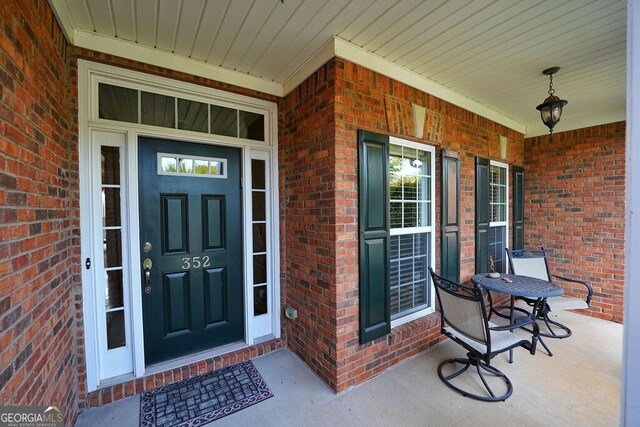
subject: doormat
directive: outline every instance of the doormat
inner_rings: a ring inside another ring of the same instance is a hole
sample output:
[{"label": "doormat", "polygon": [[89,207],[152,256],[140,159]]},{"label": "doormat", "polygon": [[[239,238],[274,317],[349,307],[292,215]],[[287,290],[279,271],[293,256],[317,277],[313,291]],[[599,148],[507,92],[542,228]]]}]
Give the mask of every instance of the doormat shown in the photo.
[{"label": "doormat", "polygon": [[141,398],[140,427],[199,426],[234,413],[274,396],[251,361],[250,360],[205,374],[197,376],[160,388],[142,393]]}]

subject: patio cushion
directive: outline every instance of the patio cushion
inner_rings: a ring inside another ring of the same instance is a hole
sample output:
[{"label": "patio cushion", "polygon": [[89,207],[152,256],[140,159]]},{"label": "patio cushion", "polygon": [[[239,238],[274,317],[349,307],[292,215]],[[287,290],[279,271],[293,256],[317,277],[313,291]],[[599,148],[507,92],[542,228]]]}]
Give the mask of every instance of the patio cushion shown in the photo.
[{"label": "patio cushion", "polygon": [[587,309],[588,306],[584,299],[572,297],[552,297],[547,300],[547,302],[552,311],[572,310],[577,309]]},{"label": "patio cushion", "polygon": [[[522,337],[519,336],[508,331],[490,331],[491,337],[491,352],[494,353],[499,352],[522,341]],[[487,348],[485,344],[474,340],[458,332],[452,328],[447,326],[444,330],[458,338],[478,351],[483,354],[486,354]],[[496,327],[497,325],[489,321],[489,328]]]}]

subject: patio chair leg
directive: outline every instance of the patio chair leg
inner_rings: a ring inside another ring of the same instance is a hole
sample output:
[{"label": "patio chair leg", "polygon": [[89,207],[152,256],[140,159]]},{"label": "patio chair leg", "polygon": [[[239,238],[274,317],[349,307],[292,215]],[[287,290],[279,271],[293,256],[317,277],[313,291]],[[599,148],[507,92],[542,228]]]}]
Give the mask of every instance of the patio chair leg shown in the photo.
[{"label": "patio chair leg", "polygon": [[[467,359],[459,358],[454,358],[443,361],[438,367],[438,374],[441,380],[450,388],[463,396],[482,401],[491,402],[505,401],[513,392],[513,388],[512,384],[506,375],[496,368],[475,357],[471,356]],[[490,396],[481,396],[462,389],[453,384],[451,380],[466,372],[471,365],[474,365],[479,376],[485,388]],[[501,379],[506,385],[507,389],[505,393],[497,397],[483,375],[482,370],[486,371],[490,374]],[[450,364],[457,364],[464,365],[459,369],[446,377],[442,372],[444,366]]]},{"label": "patio chair leg", "polygon": [[[567,338],[572,335],[572,331],[568,327],[561,323],[553,320],[549,318],[547,312],[544,316],[544,321],[545,325],[549,332],[547,333],[540,332],[540,335],[545,337],[561,339]],[[555,331],[559,329],[565,332],[563,334]]]},{"label": "patio chair leg", "polygon": [[543,337],[538,337],[538,340],[539,342],[543,347],[550,357],[554,356],[553,355],[549,348],[546,344],[542,338]]}]

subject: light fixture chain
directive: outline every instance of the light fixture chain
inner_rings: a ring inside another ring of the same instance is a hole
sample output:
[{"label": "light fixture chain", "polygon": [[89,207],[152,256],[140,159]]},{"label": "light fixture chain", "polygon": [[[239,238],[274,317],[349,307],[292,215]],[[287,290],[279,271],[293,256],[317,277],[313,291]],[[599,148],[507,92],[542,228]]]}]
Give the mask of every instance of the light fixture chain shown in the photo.
[{"label": "light fixture chain", "polygon": [[556,92],[555,91],[553,88],[553,74],[551,74],[549,75],[550,79],[548,94],[550,95],[552,95]]}]

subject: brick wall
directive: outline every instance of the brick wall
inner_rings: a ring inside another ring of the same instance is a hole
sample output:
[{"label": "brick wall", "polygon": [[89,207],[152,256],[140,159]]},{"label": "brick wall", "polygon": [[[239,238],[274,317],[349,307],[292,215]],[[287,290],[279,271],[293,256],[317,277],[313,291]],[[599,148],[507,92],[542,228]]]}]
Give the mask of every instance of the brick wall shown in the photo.
[{"label": "brick wall", "polygon": [[[507,135],[509,142],[507,162],[523,166],[523,135],[386,77],[340,59],[332,59],[285,99],[285,132],[280,150],[285,150],[282,166],[285,175],[286,221],[282,226],[286,233],[288,303],[300,311],[296,321],[284,320],[288,333],[288,345],[333,389],[340,392],[378,374],[397,362],[420,352],[440,340],[438,317],[433,315],[394,328],[391,334],[365,345],[359,345],[358,251],[357,129],[362,129],[416,139],[409,136],[411,101],[428,107],[425,134],[429,144],[458,151],[461,155],[461,246],[462,280],[468,280],[474,272],[475,156],[495,158],[499,155],[499,135]],[[436,195],[440,190],[440,176],[437,174]],[[438,200],[436,225],[439,220],[439,200]]]},{"label": "brick wall", "polygon": [[0,405],[56,405],[65,409],[66,423],[72,423],[76,414],[76,360],[73,353],[75,326],[74,296],[79,286],[77,135],[74,124],[76,113],[66,43],[46,1],[5,1],[0,4],[1,27],[0,32],[0,165]]},{"label": "brick wall", "polygon": [[[547,135],[525,139],[525,247],[536,247],[543,246],[549,251],[551,271],[555,274],[583,279],[590,282],[594,289],[594,297],[588,314],[621,323],[623,319],[623,305],[625,233],[625,121],[554,134],[552,143]],[[565,288],[565,293],[577,295],[570,288]]]},{"label": "brick wall", "polygon": [[346,208],[342,206],[343,201],[336,199],[337,194],[336,174],[339,169],[336,165],[335,128],[334,108],[335,62],[331,60],[286,97],[282,110],[283,121],[282,125],[283,135],[280,141],[280,166],[284,179],[284,210],[286,217],[280,228],[285,236],[286,266],[286,285],[287,303],[298,310],[298,320],[291,321],[283,317],[283,323],[288,335],[288,346],[301,357],[320,378],[335,389],[336,367],[336,312],[338,308],[336,298],[337,233],[341,226],[336,219],[336,212]]},{"label": "brick wall", "polygon": [[[360,66],[341,60],[336,60],[336,152],[341,155],[335,160],[341,172],[336,175],[337,200],[341,200],[347,210],[339,213],[335,221],[345,227],[338,240],[340,244],[337,254],[340,261],[336,269],[339,311],[337,318],[338,329],[337,346],[338,374],[336,390],[341,391],[367,380],[402,360],[426,349],[440,340],[438,316],[433,314],[392,329],[391,334],[360,346],[358,339],[358,274],[357,153],[356,131],[361,129],[407,137],[416,140],[406,133],[412,132],[413,126],[407,123],[412,102],[427,107],[423,143],[437,146],[436,159],[440,158],[442,148],[458,151],[461,157],[460,184],[461,262],[461,281],[469,280],[475,269],[475,156],[499,159],[499,135],[508,137],[507,164],[524,165],[523,135],[437,98]],[[440,164],[436,162],[436,226],[440,221]],[[439,253],[440,237],[436,230],[436,248]],[[436,258],[436,267],[440,263],[438,254]]]}]

